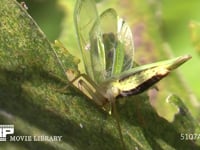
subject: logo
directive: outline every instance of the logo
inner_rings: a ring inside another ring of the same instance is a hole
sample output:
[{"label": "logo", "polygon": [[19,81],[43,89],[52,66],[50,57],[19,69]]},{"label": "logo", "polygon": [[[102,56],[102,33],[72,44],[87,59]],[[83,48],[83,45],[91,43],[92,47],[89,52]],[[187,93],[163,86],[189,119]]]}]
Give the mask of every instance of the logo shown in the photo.
[{"label": "logo", "polygon": [[20,135],[22,136],[18,135],[12,135],[10,134],[14,134],[14,125],[0,125],[0,142],[3,141],[16,142],[23,141],[27,142],[34,141],[38,141],[36,142],[40,141],[53,142],[60,142],[62,140],[62,136],[54,135],[55,136],[51,135]]},{"label": "logo", "polygon": [[7,139],[7,135],[12,134],[14,134],[14,125],[0,125],[0,141],[6,141]]}]

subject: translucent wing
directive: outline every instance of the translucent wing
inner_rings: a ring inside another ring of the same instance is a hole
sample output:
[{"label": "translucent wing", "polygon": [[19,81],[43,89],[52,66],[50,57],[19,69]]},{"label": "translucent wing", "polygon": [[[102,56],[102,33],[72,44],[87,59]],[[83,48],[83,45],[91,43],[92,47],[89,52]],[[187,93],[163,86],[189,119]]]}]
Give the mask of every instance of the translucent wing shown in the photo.
[{"label": "translucent wing", "polygon": [[121,18],[119,19],[118,20],[118,32],[117,32],[119,43],[120,43],[119,47],[117,48],[121,48],[120,44],[121,46],[122,45],[125,55],[124,53],[124,61],[122,69],[122,72],[126,71],[127,70],[128,70],[133,67],[134,57],[134,48],[133,37],[132,32],[128,24]]},{"label": "translucent wing", "polygon": [[92,67],[94,71],[95,76],[95,80],[98,82],[100,82],[109,76],[110,76],[111,72],[112,72],[112,68],[115,48],[117,43],[116,35],[117,29],[117,17],[116,12],[110,9],[102,13],[102,16],[101,14],[100,19],[96,20],[96,21],[90,33],[91,53]]},{"label": "translucent wing", "polygon": [[77,0],[74,13],[74,20],[77,34],[78,38],[79,46],[81,50],[83,60],[86,73],[90,76],[89,77],[94,80],[94,74],[93,74],[91,58],[90,47],[89,33],[91,30],[95,21],[97,20],[98,16],[97,10],[95,4],[93,0]]},{"label": "translucent wing", "polygon": [[133,44],[133,40],[131,31],[129,27],[123,20],[118,18],[116,11],[113,9],[108,9],[101,14],[100,19],[96,20],[96,21],[90,33],[91,53],[91,57],[93,72],[94,70],[95,79],[98,83],[112,76],[120,73],[123,71],[127,70],[132,67],[134,48]]}]

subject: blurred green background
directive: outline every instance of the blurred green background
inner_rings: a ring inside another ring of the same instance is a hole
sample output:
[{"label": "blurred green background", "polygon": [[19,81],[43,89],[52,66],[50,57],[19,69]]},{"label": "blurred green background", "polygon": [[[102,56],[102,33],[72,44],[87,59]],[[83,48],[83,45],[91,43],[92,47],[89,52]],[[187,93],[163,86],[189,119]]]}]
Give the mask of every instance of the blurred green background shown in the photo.
[{"label": "blurred green background", "polygon": [[[198,0],[185,1],[177,0],[169,0],[133,1],[129,0],[122,2],[118,0],[98,0],[98,8],[101,12],[107,8],[112,7],[116,9],[120,16],[124,18],[128,22],[132,29],[135,41],[136,49],[136,61],[140,63],[148,63],[185,54],[189,54],[194,57],[177,71],[181,74],[181,80],[183,81],[184,85],[188,92],[190,100],[185,101],[193,115],[200,121],[199,113],[200,101],[200,81],[199,77],[200,71],[199,67],[200,63],[199,55],[192,42],[192,38],[191,33],[196,32],[191,30],[190,26],[192,21],[200,21],[199,9],[200,5],[200,1]],[[54,40],[59,39],[72,54],[79,54],[78,57],[81,58],[75,32],[73,18],[73,11],[75,3],[75,0],[28,0],[24,2],[28,5],[28,11],[47,36],[49,40],[53,42]],[[152,103],[160,112],[160,114],[166,116],[166,118],[170,118],[169,110],[164,109],[163,101],[157,101]],[[155,47],[155,49],[160,49],[161,53],[157,54],[158,52],[153,49]],[[151,47],[152,51],[148,51],[149,47]],[[141,42],[140,40],[144,40],[146,42]],[[148,41],[152,41],[150,43],[148,46]],[[153,45],[157,43],[158,47]]]}]

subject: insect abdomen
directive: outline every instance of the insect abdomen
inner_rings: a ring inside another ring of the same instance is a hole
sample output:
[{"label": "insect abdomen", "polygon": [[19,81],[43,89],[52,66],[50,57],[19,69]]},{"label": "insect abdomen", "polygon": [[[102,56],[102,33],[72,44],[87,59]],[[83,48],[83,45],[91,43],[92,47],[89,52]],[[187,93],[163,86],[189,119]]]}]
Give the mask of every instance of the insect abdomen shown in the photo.
[{"label": "insect abdomen", "polygon": [[135,95],[139,94],[143,92],[159,81],[164,77],[168,75],[170,71],[168,69],[160,68],[152,68],[148,70],[143,70],[142,72],[138,72],[136,73],[123,78],[122,80],[119,80],[119,84],[123,86],[118,87],[120,88],[120,95],[118,96],[124,96]]}]

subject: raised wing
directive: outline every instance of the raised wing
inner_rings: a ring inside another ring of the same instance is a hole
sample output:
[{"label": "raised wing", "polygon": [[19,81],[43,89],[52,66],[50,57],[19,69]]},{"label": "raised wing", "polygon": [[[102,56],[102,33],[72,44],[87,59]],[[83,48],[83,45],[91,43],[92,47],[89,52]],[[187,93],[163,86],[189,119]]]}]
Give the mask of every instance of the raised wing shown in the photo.
[{"label": "raised wing", "polygon": [[91,48],[90,43],[89,33],[91,30],[91,29],[96,21],[98,17],[96,6],[93,0],[77,0],[74,13],[74,20],[77,34],[78,38],[79,46],[81,50],[82,56],[82,57],[84,64],[85,70],[87,74],[90,78],[94,80],[94,76],[92,68],[91,56],[90,49]]},{"label": "raised wing", "polygon": [[116,11],[113,9],[106,9],[108,10],[104,11],[95,23],[90,33],[91,53],[92,66],[94,73],[95,79],[98,83],[106,79],[122,72],[131,68],[133,63],[134,48],[132,34],[130,29],[128,25],[123,20],[118,18]]},{"label": "raised wing", "polygon": [[76,4],[74,15],[75,24],[79,42],[79,45],[81,50],[85,68],[87,75],[93,80],[98,83],[104,81],[105,79],[121,73],[121,72],[129,69],[132,67],[134,50],[133,40],[131,31],[128,25],[123,20],[118,18],[116,11],[113,9],[108,9],[102,13],[100,17],[99,16],[95,5],[93,0],[78,0]]},{"label": "raised wing", "polygon": [[[124,55],[124,61],[122,69],[122,72],[126,71],[127,70],[128,70],[133,67],[134,57],[134,44],[133,37],[131,29],[127,23],[121,18],[119,19],[118,20],[118,31],[117,33],[119,42],[122,46],[125,54]],[[120,49],[120,46],[119,47]]]},{"label": "raised wing", "polygon": [[113,62],[115,49],[116,48],[117,40],[116,36],[117,28],[117,17],[116,12],[110,9],[105,11],[104,11],[100,17],[100,19],[96,20],[96,21],[90,33],[91,53],[92,67],[94,71],[95,77],[96,82],[100,82],[106,78],[111,75]]}]

